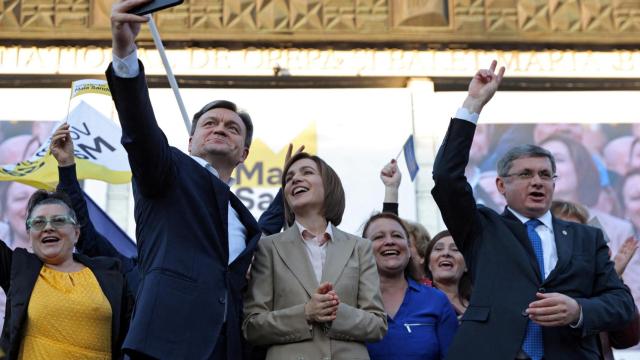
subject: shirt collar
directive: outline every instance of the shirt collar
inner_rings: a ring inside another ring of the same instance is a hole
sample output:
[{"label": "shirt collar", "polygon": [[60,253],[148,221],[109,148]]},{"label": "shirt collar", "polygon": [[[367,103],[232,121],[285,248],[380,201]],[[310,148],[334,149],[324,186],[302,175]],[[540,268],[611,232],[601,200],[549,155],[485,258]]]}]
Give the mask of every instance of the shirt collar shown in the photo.
[{"label": "shirt collar", "polygon": [[[212,165],[202,158],[197,156],[191,155],[190,156],[191,158],[218,178],[219,178],[219,174],[217,170]],[[234,185],[235,185],[235,179],[232,177],[225,183],[230,187]]]},{"label": "shirt collar", "polygon": [[[552,216],[550,210],[547,211],[547,212],[537,219],[541,221],[543,225],[544,225],[553,232]],[[523,224],[527,222],[531,218],[528,218],[519,213],[507,205],[507,209],[513,213]]]},{"label": "shirt collar", "polygon": [[407,277],[408,287],[413,291],[420,292],[421,290],[421,284],[420,284],[411,278],[409,277]]},{"label": "shirt collar", "polygon": [[[333,235],[332,226],[331,222],[328,222],[327,227],[324,233],[328,234],[329,236],[329,240],[332,241],[333,239]],[[299,222],[295,221],[296,226],[297,225],[301,238],[304,239],[303,235],[302,235],[305,230],[310,231],[307,229],[302,225]],[[315,234],[316,236],[320,234]]]}]

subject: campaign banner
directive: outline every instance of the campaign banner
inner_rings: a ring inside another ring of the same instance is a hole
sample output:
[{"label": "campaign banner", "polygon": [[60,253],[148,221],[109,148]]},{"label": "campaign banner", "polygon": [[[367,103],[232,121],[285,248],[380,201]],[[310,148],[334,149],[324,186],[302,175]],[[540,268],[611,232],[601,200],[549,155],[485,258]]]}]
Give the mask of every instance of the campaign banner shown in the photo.
[{"label": "campaign banner", "polygon": [[[126,153],[120,142],[121,129],[111,120],[82,100],[68,115],[67,121],[70,125],[71,136],[73,141],[79,179],[96,179],[116,184],[129,183],[131,178],[131,174]],[[0,167],[0,181],[17,181],[34,187],[50,189],[54,188],[58,181],[57,162],[49,152],[50,138],[47,138],[35,151],[29,158],[14,164],[5,164]],[[51,134],[60,123],[60,122],[51,128]]]},{"label": "campaign banner", "polygon": [[[582,205],[588,213],[590,225],[597,224],[604,233],[613,257],[631,235],[640,238],[640,123],[564,123],[512,124],[478,124],[470,152],[466,175],[478,202],[499,212],[504,211],[506,200],[496,187],[497,163],[509,149],[522,144],[535,144],[549,151],[554,156],[556,168],[553,200],[567,201]],[[640,254],[636,253],[631,259],[622,277],[634,296],[636,303],[640,303]]]}]

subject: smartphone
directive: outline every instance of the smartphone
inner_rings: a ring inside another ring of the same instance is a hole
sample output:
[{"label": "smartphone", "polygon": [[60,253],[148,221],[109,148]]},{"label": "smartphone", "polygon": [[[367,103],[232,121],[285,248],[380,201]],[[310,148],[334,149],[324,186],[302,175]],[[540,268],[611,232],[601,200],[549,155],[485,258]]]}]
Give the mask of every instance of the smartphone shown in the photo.
[{"label": "smartphone", "polygon": [[176,6],[183,3],[184,0],[153,0],[146,4],[137,7],[130,10],[129,13],[137,15],[145,15],[151,13],[171,7]]}]

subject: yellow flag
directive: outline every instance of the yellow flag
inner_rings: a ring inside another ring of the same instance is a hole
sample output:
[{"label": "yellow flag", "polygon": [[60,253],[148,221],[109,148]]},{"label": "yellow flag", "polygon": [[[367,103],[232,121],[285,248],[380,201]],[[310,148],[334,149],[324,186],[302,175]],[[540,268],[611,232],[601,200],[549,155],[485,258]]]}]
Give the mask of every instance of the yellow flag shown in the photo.
[{"label": "yellow flag", "polygon": [[[68,115],[68,121],[73,141],[78,179],[96,179],[111,183],[118,184],[130,182],[131,173],[126,152],[120,143],[121,130],[114,122],[103,115],[85,102],[81,101]],[[49,151],[50,136],[29,159],[16,164],[8,164],[0,167],[0,181],[16,181],[39,188],[50,189],[56,186],[58,179],[57,162]]]}]

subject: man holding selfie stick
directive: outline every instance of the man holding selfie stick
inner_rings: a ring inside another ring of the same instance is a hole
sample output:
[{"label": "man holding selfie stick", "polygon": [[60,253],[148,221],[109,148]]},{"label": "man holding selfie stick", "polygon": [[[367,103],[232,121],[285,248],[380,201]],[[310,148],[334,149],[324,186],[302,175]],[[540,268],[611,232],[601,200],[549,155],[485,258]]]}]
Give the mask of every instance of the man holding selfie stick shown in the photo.
[{"label": "man holding selfie stick", "polygon": [[243,347],[240,326],[242,313],[241,292],[246,285],[245,276],[261,233],[255,220],[243,204],[229,189],[232,172],[248,155],[253,129],[249,115],[240,111],[229,101],[219,100],[206,104],[192,119],[188,155],[169,145],[157,123],[152,109],[142,63],[138,61],[135,40],[146,17],[130,14],[130,10],[150,1],[124,0],[115,4],[112,9],[113,62],[107,71],[107,77],[122,127],[122,143],[128,153],[132,171],[140,271],[142,276],[129,331],[124,343],[124,351],[133,359],[243,359]]}]

